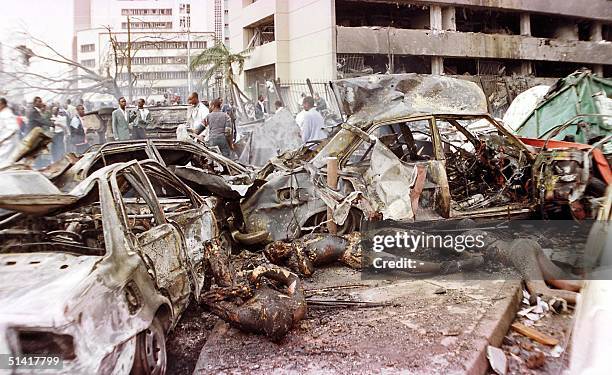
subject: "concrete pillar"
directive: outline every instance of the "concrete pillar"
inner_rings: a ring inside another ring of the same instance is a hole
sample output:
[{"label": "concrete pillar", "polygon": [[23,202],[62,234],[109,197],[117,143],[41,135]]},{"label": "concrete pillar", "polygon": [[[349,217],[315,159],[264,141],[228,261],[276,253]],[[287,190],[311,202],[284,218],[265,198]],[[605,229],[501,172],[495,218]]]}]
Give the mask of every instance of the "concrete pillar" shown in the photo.
[{"label": "concrete pillar", "polygon": [[443,58],[439,56],[432,56],[431,59],[431,73],[434,75],[443,75],[444,69],[443,62]]},{"label": "concrete pillar", "polygon": [[451,31],[456,31],[456,27],[455,8],[453,7],[446,7],[442,9],[442,27],[444,30]]},{"label": "concrete pillar", "polygon": [[520,18],[520,34],[524,36],[531,36],[531,31],[530,14],[528,13],[521,13]]},{"label": "concrete pillar", "polygon": [[594,64],[593,67],[593,73],[601,77],[603,77],[603,65],[599,64]]},{"label": "concrete pillar", "polygon": [[602,31],[602,26],[601,22],[592,22],[590,30],[590,41],[594,41],[596,42],[601,41],[603,40]]},{"label": "concrete pillar", "polygon": [[441,6],[437,5],[431,5],[430,8],[430,29],[433,30],[442,30],[442,10]]},{"label": "concrete pillar", "polygon": [[521,67],[520,69],[521,75],[526,76],[533,74],[532,63],[531,61],[522,61],[521,63]]}]

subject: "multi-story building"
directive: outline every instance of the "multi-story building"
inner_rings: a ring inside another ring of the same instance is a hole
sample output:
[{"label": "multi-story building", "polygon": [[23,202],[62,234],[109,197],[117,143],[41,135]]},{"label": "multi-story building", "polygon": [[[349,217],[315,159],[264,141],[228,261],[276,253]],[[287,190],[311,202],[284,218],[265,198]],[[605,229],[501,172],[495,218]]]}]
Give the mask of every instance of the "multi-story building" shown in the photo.
[{"label": "multi-story building", "polygon": [[236,0],[230,2],[230,42],[233,49],[240,50],[251,46],[255,47],[245,66],[241,82],[245,86],[256,80],[279,78],[284,81],[311,79],[326,80],[372,72],[411,72],[441,74],[520,74],[541,77],[561,77],[585,65],[601,75],[610,76],[612,71],[612,8],[608,0],[574,1],[525,0],[286,0]]},{"label": "multi-story building", "polygon": [[[118,82],[127,96],[129,77],[134,81],[131,93],[135,97],[159,96],[167,93],[178,94],[184,99],[188,94],[189,86],[194,90],[202,87],[201,72],[191,72],[191,85],[189,84],[188,53],[192,56],[213,45],[217,38],[223,38],[223,28],[220,34],[215,34],[215,21],[212,17],[215,0],[202,1],[190,0],[80,0],[75,2],[75,27],[76,33],[74,47],[74,54],[77,61],[84,66],[102,72],[109,68],[113,76],[116,72]],[[128,36],[130,40],[130,47],[128,52]]]}]

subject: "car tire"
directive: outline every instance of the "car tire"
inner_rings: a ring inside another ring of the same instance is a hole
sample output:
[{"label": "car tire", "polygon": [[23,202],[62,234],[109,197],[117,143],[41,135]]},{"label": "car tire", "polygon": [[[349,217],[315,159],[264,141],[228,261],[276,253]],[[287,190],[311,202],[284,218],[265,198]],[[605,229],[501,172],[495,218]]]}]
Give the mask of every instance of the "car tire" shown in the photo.
[{"label": "car tire", "polygon": [[131,373],[134,375],[160,375],[165,374],[167,363],[166,340],[163,324],[157,316],[152,322],[148,329],[138,334],[136,342],[136,348],[133,367]]},{"label": "car tire", "polygon": [[351,208],[345,221],[343,225],[337,228],[337,235],[344,235],[352,233],[352,232],[360,230],[362,217],[362,214],[360,210],[353,208]]}]

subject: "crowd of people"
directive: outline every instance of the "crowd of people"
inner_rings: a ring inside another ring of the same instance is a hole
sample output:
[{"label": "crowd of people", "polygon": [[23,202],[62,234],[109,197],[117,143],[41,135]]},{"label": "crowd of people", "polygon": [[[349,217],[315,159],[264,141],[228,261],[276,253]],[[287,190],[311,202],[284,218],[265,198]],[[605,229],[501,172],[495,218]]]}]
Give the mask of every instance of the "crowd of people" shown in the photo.
[{"label": "crowd of people", "polygon": [[[37,167],[43,167],[62,158],[65,153],[72,152],[79,154],[85,152],[90,145],[87,138],[87,133],[83,118],[87,110],[96,109],[91,104],[79,100],[75,106],[69,98],[61,105],[55,101],[48,105],[39,97],[35,97],[31,104],[27,107],[23,104],[10,106],[6,99],[0,97],[0,161],[7,160],[23,137],[35,128],[41,128],[52,140],[49,153],[41,155],[37,160]],[[200,99],[197,92],[193,92],[187,99],[189,106],[186,121],[186,130],[209,146],[218,148],[224,156],[229,157],[235,149],[236,137],[236,109],[231,100],[227,103],[221,98],[216,98],[210,102]],[[146,139],[146,129],[153,121],[145,100],[141,98],[137,100],[135,109],[129,109],[126,98],[122,97],[118,99],[118,107],[112,112],[111,125],[113,140]],[[328,108],[324,100],[316,92],[313,97],[302,94],[301,109],[295,119],[300,128],[304,144],[315,143],[327,137],[322,113]],[[270,115],[264,96],[259,96],[256,105],[256,117],[264,118]],[[285,109],[281,101],[275,101],[275,114]],[[98,103],[95,107],[113,107],[113,103]]]},{"label": "crowd of people", "polygon": [[74,152],[81,153],[89,146],[85,134],[85,130],[82,119],[85,113],[85,106],[81,100],[75,107],[69,98],[62,106],[56,102],[47,105],[38,95],[27,108],[24,104],[10,106],[5,98],[0,98],[0,164],[8,160],[23,137],[36,128],[40,128],[52,139],[50,153],[46,153],[37,158],[36,167],[43,167],[61,158],[67,152]]}]

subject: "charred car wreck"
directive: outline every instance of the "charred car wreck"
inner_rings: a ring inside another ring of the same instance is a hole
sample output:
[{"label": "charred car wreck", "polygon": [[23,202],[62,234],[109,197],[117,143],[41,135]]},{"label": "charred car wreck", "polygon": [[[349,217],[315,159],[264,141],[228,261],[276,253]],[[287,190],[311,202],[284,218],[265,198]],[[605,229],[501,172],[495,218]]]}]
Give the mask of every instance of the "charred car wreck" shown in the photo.
[{"label": "charred car wreck", "polygon": [[[380,75],[342,80],[332,83],[349,118],[332,137],[318,145],[307,145],[299,150],[288,152],[272,160],[259,171],[256,178],[264,181],[263,185],[243,200],[242,207],[248,231],[267,230],[274,240],[297,238],[325,224],[327,207],[332,208],[332,219],[338,226],[338,233],[342,234],[357,230],[362,219],[378,218],[407,221],[422,221],[461,218],[525,217],[538,212],[537,207],[542,203],[538,193],[542,186],[541,170],[534,168],[538,149],[524,143],[487,114],[484,94],[475,84],[451,78],[405,74],[401,75]],[[326,164],[329,157],[338,158],[339,185],[336,190],[326,185]],[[593,196],[584,190],[574,200],[587,201]],[[589,205],[583,205],[586,211],[583,216],[590,217],[594,214]]]},{"label": "charred car wreck", "polygon": [[164,373],[166,364],[165,333],[175,325],[193,294],[198,299],[205,284],[211,254],[219,254],[217,221],[211,208],[202,198],[159,163],[150,161],[118,163],[98,169],[67,193],[62,192],[39,172],[23,170],[6,171],[2,173],[5,188],[0,198],[0,207],[14,212],[0,223],[0,274],[2,289],[0,347],[4,353],[57,355],[64,359],[63,373],[129,373]]},{"label": "charred car wreck", "polygon": [[[357,229],[362,218],[379,217],[398,220],[429,220],[467,216],[474,217],[529,213],[533,208],[529,183],[533,158],[524,145],[487,114],[484,95],[475,84],[450,78],[413,75],[390,75],[365,77],[335,82],[337,92],[341,93],[346,112],[353,114],[330,139],[312,150],[306,147],[291,154],[287,153],[273,160],[261,169],[257,177],[266,181],[255,193],[245,199],[242,205],[249,231],[267,229],[275,240],[298,237],[325,222],[327,206],[333,208],[333,219],[339,227],[340,234]],[[337,157],[339,162],[339,184],[337,190],[330,189],[325,182],[327,157]],[[471,125],[485,122],[493,132],[477,135],[470,131]]]}]

